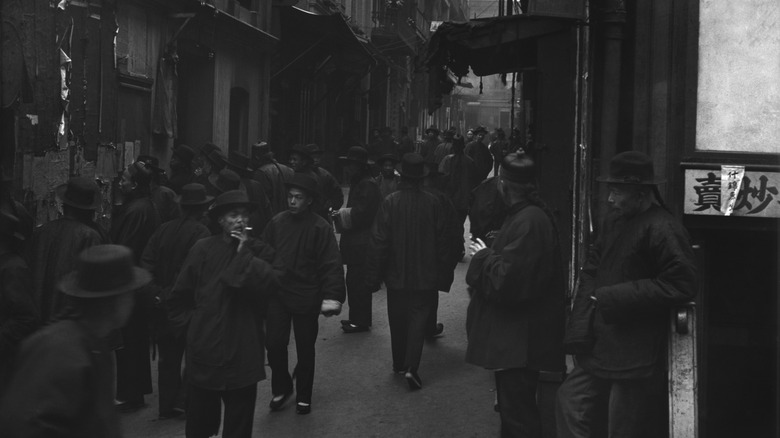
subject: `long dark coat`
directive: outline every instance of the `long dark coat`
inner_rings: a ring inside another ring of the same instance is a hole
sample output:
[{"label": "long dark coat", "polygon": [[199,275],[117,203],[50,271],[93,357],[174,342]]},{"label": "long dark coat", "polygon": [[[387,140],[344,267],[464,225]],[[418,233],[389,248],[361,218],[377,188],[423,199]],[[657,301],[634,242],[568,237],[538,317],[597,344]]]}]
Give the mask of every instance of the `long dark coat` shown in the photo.
[{"label": "long dark coat", "polygon": [[21,340],[38,328],[39,324],[39,313],[32,297],[32,291],[30,271],[22,258],[9,250],[0,250],[0,396],[10,375],[11,363]]},{"label": "long dark coat", "polygon": [[448,225],[445,211],[436,196],[418,186],[413,186],[403,182],[399,186],[399,190],[387,196],[381,204],[372,230],[371,245],[367,265],[367,276],[370,285],[384,281],[389,289],[422,290],[448,290],[451,282],[449,270],[451,265],[450,243],[448,239]]},{"label": "long dark coat", "polygon": [[474,290],[467,313],[467,325],[468,345],[465,361],[488,369],[511,368],[526,368],[549,371],[563,371],[564,357],[562,346],[565,308],[565,274],[560,256],[555,227],[543,210],[524,201],[512,207],[492,247],[481,250],[473,258],[468,268],[466,282]]},{"label": "long dark coat", "polygon": [[188,382],[200,388],[217,391],[223,391],[242,388],[255,383],[265,378],[263,323],[265,298],[278,284],[271,265],[273,250],[262,242],[252,239],[248,240],[240,252],[236,252],[237,242],[225,242],[223,234],[200,240],[194,245],[186,259],[172,291],[168,304],[170,321],[177,333],[186,333],[186,366]]},{"label": "long dark coat", "polygon": [[71,320],[62,320],[46,327],[33,335],[22,344],[16,362],[14,378],[0,405],[0,430],[5,437],[54,437],[116,438],[120,436],[119,421],[114,405],[113,387],[114,379],[112,359],[103,342],[90,333],[81,323]]},{"label": "long dark coat", "polygon": [[589,256],[587,264],[583,267],[571,317],[575,323],[588,324],[582,312],[590,296],[596,296],[596,309],[593,324],[595,343],[591,352],[577,356],[578,362],[585,370],[601,378],[623,379],[648,377],[663,369],[665,356],[670,309],[693,298],[696,293],[697,277],[693,254],[686,231],[669,213],[655,204],[648,210],[628,220],[618,220],[606,225]]},{"label": "long dark coat", "polygon": [[35,229],[32,239],[27,248],[27,260],[33,275],[33,295],[39,310],[42,321],[48,321],[58,313],[64,305],[64,296],[58,289],[57,283],[67,274],[76,269],[77,256],[84,250],[92,246],[109,243],[107,233],[101,230],[96,223],[84,223],[76,219],[68,217],[62,217]]},{"label": "long dark coat", "polygon": [[472,141],[466,147],[464,153],[474,161],[477,169],[477,177],[478,181],[484,180],[488,175],[492,169],[493,165],[493,157],[487,145],[479,141]]},{"label": "long dark coat", "polygon": [[272,216],[277,214],[287,209],[287,190],[284,184],[286,180],[292,178],[294,172],[289,166],[274,161],[261,165],[254,173],[253,178],[261,183],[270,202]]},{"label": "long dark coat", "polygon": [[340,249],[343,263],[349,265],[359,265],[365,263],[365,257],[369,246],[372,226],[381,201],[381,193],[378,185],[368,172],[363,172],[354,178],[350,186],[350,192],[346,207],[351,209],[350,213],[352,227],[341,232]]},{"label": "long dark coat", "polygon": [[309,210],[298,215],[285,211],[275,216],[265,229],[262,239],[277,251],[274,266],[281,287],[278,291],[278,297],[292,313],[306,314],[319,313],[322,301],[328,299],[343,302],[346,296],[344,273],[341,256],[332,227],[322,218]]}]

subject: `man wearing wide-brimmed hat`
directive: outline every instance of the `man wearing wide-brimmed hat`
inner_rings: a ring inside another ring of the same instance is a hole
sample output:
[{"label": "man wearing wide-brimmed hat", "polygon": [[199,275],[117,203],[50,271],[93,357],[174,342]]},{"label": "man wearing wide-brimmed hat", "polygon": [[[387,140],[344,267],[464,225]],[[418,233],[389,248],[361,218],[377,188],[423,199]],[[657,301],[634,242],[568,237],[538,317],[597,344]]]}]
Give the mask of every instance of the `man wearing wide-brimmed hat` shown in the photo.
[{"label": "man wearing wide-brimmed hat", "polygon": [[182,391],[181,364],[184,352],[185,339],[175,337],[168,321],[166,307],[176,279],[190,250],[198,240],[208,237],[212,234],[202,221],[206,210],[215,198],[207,195],[204,187],[200,184],[192,183],[184,186],[181,193],[175,199],[182,213],[181,217],[165,223],[158,228],[149,240],[141,259],[141,266],[153,274],[151,293],[155,296],[155,306],[151,320],[153,328],[153,340],[158,347],[159,357],[158,368],[159,414],[160,419],[171,418],[182,414],[184,410],[184,391]]},{"label": "man wearing wide-brimmed hat", "polygon": [[346,206],[337,211],[335,218],[337,229],[341,231],[340,248],[342,261],[346,266],[346,283],[349,306],[349,318],[342,321],[342,329],[346,334],[367,331],[372,324],[372,292],[366,283],[365,255],[368,249],[370,238],[370,230],[382,198],[378,185],[371,176],[367,151],[359,146],[352,146],[346,156],[340,158],[348,175],[350,175],[350,191]]},{"label": "man wearing wide-brimmed hat", "polygon": [[[232,190],[219,195],[208,210],[209,216],[222,227],[219,234],[199,240],[190,249],[167,301],[169,316],[174,335],[185,338],[187,401],[186,436],[215,436],[223,423],[222,436],[251,437],[257,386],[257,382],[265,378],[263,350],[264,337],[263,320],[266,299],[278,286],[271,264],[273,260],[273,249],[261,241],[251,238],[247,229],[250,212],[256,207],[241,190]],[[200,199],[205,202],[199,188],[193,187],[190,199]],[[224,404],[224,423],[220,420]]]},{"label": "man wearing wide-brimmed hat", "polygon": [[47,321],[56,316],[63,306],[65,296],[61,294],[56,285],[63,276],[75,269],[78,255],[87,248],[109,242],[108,233],[94,221],[95,212],[101,202],[101,195],[95,179],[84,177],[74,177],[56,189],[56,194],[62,205],[63,216],[36,228],[27,251],[27,260],[33,275],[33,295],[38,306],[42,320]]},{"label": "man wearing wide-brimmed hat", "polygon": [[[642,152],[629,151],[617,154],[609,163],[609,175],[597,180],[606,184],[607,199],[610,209],[586,263],[582,268],[564,341],[568,353],[576,355],[576,365],[558,391],[557,428],[559,437],[590,437],[593,429],[606,430],[613,436],[642,437],[664,436],[667,411],[666,349],[670,314],[673,308],[692,299],[697,291],[697,274],[688,234],[678,221],[664,208],[656,187],[661,180],[655,176],[651,158]],[[609,400],[608,404],[598,404],[596,400]]]},{"label": "man wearing wide-brimmed hat", "polygon": [[258,206],[250,215],[250,221],[249,225],[251,228],[250,234],[254,237],[259,237],[266,225],[273,215],[269,199],[266,194],[266,190],[259,181],[253,179],[253,175],[254,171],[251,167],[251,160],[249,156],[239,151],[229,151],[228,167],[237,173],[240,177],[240,184],[239,189],[247,194],[249,200]]},{"label": "man wearing wide-brimmed hat", "polygon": [[425,130],[425,137],[424,141],[421,146],[420,155],[425,159],[432,158],[434,152],[436,148],[440,143],[439,136],[440,132],[439,129],[434,126],[430,126],[429,128]]},{"label": "man wearing wide-brimmed hat", "polygon": [[52,436],[95,437],[117,437],[121,435],[119,420],[115,411],[113,389],[114,377],[112,359],[104,338],[126,323],[134,305],[134,293],[151,279],[148,272],[134,266],[132,253],[127,247],[115,245],[97,245],[83,251],[77,258],[77,269],[63,278],[57,287],[68,297],[68,312],[57,321],[45,327],[26,340],[20,348],[12,382],[0,404],[0,426],[3,436],[14,437]]},{"label": "man wearing wide-brimmed hat", "polygon": [[290,374],[288,363],[288,348],[291,326],[294,331],[298,362],[293,374],[296,378],[296,413],[307,414],[311,411],[315,360],[315,346],[318,330],[318,315],[339,315],[345,296],[344,274],[341,257],[332,227],[321,217],[310,210],[318,194],[316,179],[311,174],[297,172],[287,183],[289,209],[274,216],[264,231],[262,239],[276,250],[275,266],[281,286],[279,292],[269,297],[266,328],[268,332],[267,341],[268,361],[272,371],[272,397],[269,406],[272,411],[280,410],[293,392],[293,378]]},{"label": "man wearing wide-brimmed hat", "polygon": [[391,337],[393,372],[404,374],[410,389],[421,389],[422,383],[417,372],[420,362],[426,331],[426,323],[437,298],[438,290],[449,289],[451,263],[447,239],[445,211],[436,196],[423,189],[423,180],[429,171],[419,153],[404,154],[401,165],[399,190],[387,196],[381,204],[372,233],[370,250],[367,256],[367,284],[375,289],[382,280],[387,286],[388,315]]},{"label": "man wearing wide-brimmed hat", "polygon": [[470,246],[471,261],[466,276],[471,298],[467,314],[467,362],[494,371],[502,437],[542,437],[542,418],[549,416],[552,412],[541,414],[536,398],[539,375],[542,371],[562,373],[565,369],[562,341],[565,305],[565,273],[557,230],[551,213],[538,194],[535,162],[525,155],[508,154],[503,161],[498,178],[498,188],[502,201],[510,210],[494,241],[489,247],[478,237]]},{"label": "man wearing wide-brimmed hat", "polygon": [[338,182],[332,174],[326,170],[318,166],[314,157],[323,153],[316,144],[309,144],[305,146],[295,145],[290,153],[290,166],[294,169],[296,173],[304,173],[309,174],[314,177],[317,183],[317,195],[312,208],[314,212],[322,217],[330,224],[332,220],[329,211],[340,208],[343,204],[343,192]]},{"label": "man wearing wide-brimmed hat", "polygon": [[474,133],[475,137],[473,141],[466,144],[464,153],[474,161],[477,169],[477,177],[480,182],[487,177],[491,170],[493,165],[493,157],[488,147],[484,142],[485,137],[488,133],[487,129],[483,126],[480,126],[474,129]]},{"label": "man wearing wide-brimmed hat", "polygon": [[194,150],[186,144],[180,144],[173,149],[169,164],[170,172],[168,184],[170,188],[179,193],[184,185],[192,182],[195,177],[192,167],[193,161],[196,155]]},{"label": "man wearing wide-brimmed hat", "polygon": [[176,193],[171,188],[164,185],[167,178],[164,170],[159,167],[159,160],[155,157],[148,155],[139,155],[135,162],[143,162],[152,172],[150,186],[150,197],[158,212],[160,214],[161,222],[167,222],[179,216],[179,210],[177,205],[174,200]]},{"label": "man wearing wide-brimmed hat", "polygon": [[375,179],[379,187],[382,200],[391,193],[397,190],[398,183],[400,178],[397,174],[396,167],[399,161],[395,155],[391,154],[387,154],[378,158],[376,163],[379,167],[380,173]]},{"label": "man wearing wide-brimmed hat", "polygon": [[294,173],[293,169],[276,161],[270,146],[267,142],[258,142],[252,146],[252,159],[256,169],[253,176],[255,180],[260,181],[270,202],[272,216],[275,215],[287,209],[287,191],[284,185],[285,180],[291,178]]}]

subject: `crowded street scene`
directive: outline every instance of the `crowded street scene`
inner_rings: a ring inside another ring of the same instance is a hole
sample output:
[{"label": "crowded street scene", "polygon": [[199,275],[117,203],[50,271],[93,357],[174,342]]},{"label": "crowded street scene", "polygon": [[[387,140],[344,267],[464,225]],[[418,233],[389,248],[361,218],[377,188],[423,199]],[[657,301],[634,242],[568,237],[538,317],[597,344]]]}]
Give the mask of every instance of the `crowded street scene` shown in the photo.
[{"label": "crowded street scene", "polygon": [[652,438],[780,437],[780,309],[778,268],[780,213],[780,5],[775,0],[666,2],[607,0],[4,0],[0,5],[0,99],[0,437],[168,438],[351,437]]}]

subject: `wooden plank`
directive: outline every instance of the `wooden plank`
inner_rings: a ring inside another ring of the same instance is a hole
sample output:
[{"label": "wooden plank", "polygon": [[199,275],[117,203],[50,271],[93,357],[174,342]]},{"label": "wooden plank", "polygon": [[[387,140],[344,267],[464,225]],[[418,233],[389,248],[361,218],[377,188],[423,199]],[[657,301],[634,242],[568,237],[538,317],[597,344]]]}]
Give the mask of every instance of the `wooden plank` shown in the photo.
[{"label": "wooden plank", "polygon": [[[672,312],[669,342],[669,428],[670,438],[694,438],[698,437],[697,423],[698,411],[697,347],[696,308],[692,306],[687,308],[681,308]],[[686,318],[685,325],[688,331],[687,333],[678,333],[679,318]]]}]

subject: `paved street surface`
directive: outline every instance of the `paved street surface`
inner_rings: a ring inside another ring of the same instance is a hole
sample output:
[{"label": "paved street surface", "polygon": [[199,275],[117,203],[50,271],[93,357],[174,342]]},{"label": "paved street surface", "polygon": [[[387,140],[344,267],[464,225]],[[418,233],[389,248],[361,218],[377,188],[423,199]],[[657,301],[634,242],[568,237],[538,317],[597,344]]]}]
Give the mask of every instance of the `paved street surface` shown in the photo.
[{"label": "paved street surface", "polygon": [[[373,326],[370,332],[345,335],[340,328],[340,319],[346,319],[348,305],[340,316],[320,319],[315,380],[311,414],[303,416],[295,413],[293,396],[282,411],[271,413],[267,407],[271,397],[270,382],[270,369],[266,367],[268,379],[259,383],[253,436],[265,437],[498,437],[499,417],[493,410],[494,386],[491,373],[464,362],[466,344],[465,317],[468,300],[464,279],[467,263],[459,263],[455,275],[455,283],[450,294],[440,293],[439,320],[445,324],[444,336],[425,344],[419,374],[424,384],[421,391],[410,391],[404,378],[392,372],[389,328],[387,320],[386,293],[382,290],[374,294]],[[184,421],[177,419],[157,421],[158,401],[156,392],[146,398],[148,406],[136,413],[122,414],[123,430],[126,437],[184,437]],[[290,367],[295,363],[294,338],[290,340]],[[156,361],[152,369],[156,375]]]}]

